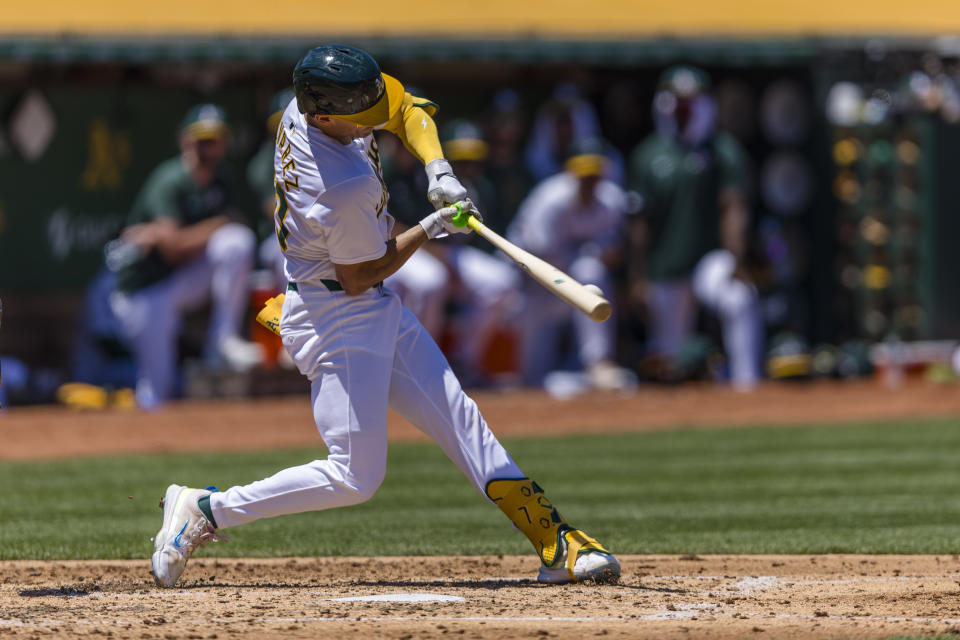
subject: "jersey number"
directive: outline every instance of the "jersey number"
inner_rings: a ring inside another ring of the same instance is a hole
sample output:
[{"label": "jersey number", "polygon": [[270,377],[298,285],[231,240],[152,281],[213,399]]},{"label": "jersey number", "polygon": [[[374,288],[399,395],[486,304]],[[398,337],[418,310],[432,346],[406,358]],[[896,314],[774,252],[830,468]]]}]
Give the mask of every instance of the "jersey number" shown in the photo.
[{"label": "jersey number", "polygon": [[285,252],[287,248],[287,238],[289,235],[289,231],[285,226],[285,221],[288,211],[288,205],[286,197],[281,184],[275,181],[276,206],[275,209],[275,216],[277,227],[276,233],[281,250]]}]

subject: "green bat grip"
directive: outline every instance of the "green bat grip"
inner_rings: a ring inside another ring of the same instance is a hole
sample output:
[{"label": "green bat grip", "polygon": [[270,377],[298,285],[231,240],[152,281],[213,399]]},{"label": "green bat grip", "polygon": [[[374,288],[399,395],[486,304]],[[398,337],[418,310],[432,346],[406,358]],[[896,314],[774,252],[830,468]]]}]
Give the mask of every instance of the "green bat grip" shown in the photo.
[{"label": "green bat grip", "polygon": [[456,202],[453,206],[457,209],[458,213],[451,218],[452,224],[457,227],[464,227],[468,226],[475,231],[480,222],[476,217],[471,214],[464,211],[462,205]]},{"label": "green bat grip", "polygon": [[469,213],[465,213],[461,204],[458,202],[452,205],[457,209],[457,213],[451,219],[452,224],[457,227],[460,228],[467,226],[470,215]]}]

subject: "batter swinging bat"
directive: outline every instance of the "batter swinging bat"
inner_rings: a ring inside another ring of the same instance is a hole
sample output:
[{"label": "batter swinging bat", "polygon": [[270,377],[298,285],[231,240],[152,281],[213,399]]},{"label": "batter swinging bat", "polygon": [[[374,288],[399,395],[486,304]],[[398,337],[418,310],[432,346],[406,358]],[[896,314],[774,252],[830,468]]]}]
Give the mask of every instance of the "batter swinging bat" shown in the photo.
[{"label": "batter swinging bat", "polygon": [[518,247],[487,227],[475,217],[471,215],[466,219],[466,225],[503,252],[549,291],[598,322],[606,321],[611,316],[611,304],[601,295],[602,291],[594,285],[583,285],[551,264]]}]

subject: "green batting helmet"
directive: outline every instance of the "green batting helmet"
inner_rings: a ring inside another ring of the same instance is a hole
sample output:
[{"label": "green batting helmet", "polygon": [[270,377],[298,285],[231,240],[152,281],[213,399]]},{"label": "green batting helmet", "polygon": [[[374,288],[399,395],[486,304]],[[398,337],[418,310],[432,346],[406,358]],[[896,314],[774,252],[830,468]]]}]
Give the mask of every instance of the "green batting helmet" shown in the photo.
[{"label": "green batting helmet", "polygon": [[387,122],[401,106],[404,96],[403,85],[392,77],[382,73],[376,61],[366,52],[348,45],[323,45],[310,50],[297,64],[293,73],[293,84],[299,111],[306,114],[335,116],[365,126],[375,126]]}]

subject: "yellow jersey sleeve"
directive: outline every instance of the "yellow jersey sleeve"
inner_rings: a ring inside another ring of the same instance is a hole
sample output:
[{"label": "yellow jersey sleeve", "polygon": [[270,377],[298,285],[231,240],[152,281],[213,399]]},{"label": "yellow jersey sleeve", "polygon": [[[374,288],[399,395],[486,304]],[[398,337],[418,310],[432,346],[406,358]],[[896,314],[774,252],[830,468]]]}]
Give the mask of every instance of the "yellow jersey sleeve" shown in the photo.
[{"label": "yellow jersey sleeve", "polygon": [[398,136],[406,148],[424,165],[443,156],[436,125],[432,117],[438,110],[438,106],[428,100],[406,93],[401,107],[393,117],[382,128]]}]

